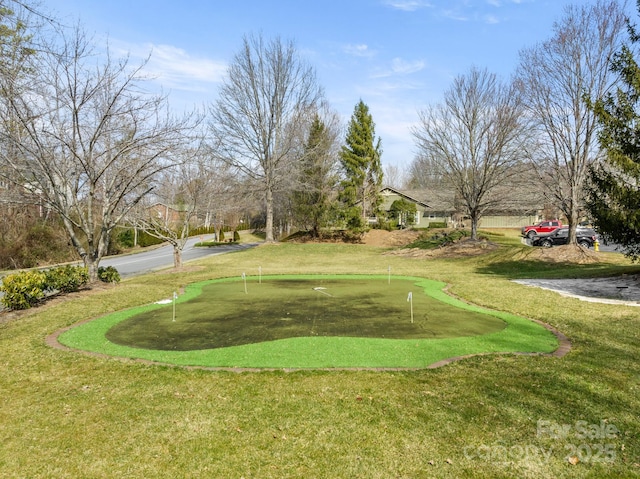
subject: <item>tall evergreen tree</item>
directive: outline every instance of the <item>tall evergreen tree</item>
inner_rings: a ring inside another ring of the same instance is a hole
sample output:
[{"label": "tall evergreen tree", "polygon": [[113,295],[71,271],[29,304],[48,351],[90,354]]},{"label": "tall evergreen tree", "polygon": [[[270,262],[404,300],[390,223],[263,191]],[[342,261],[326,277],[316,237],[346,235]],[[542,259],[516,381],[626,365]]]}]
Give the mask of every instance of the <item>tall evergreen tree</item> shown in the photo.
[{"label": "tall evergreen tree", "polygon": [[349,228],[355,230],[362,229],[366,223],[366,218],[377,213],[380,202],[379,191],[382,184],[383,175],[381,165],[381,140],[375,137],[375,125],[367,105],[361,99],[355,107],[349,124],[345,142],[340,151],[340,158],[344,176],[340,198],[345,206],[345,217]]},{"label": "tall evergreen tree", "polygon": [[[640,259],[640,145],[638,141],[640,134],[640,66],[634,57],[633,49],[625,44],[612,60],[611,69],[621,77],[617,90],[590,104],[601,127],[599,139],[606,156],[603,163],[590,169],[587,193],[587,208],[591,215],[594,225],[605,239],[622,245],[627,255],[635,260]],[[640,44],[640,36],[633,25],[629,25],[631,43]]]},{"label": "tall evergreen tree", "polygon": [[317,113],[311,125],[307,141],[305,145],[301,168],[300,186],[292,195],[294,214],[299,225],[309,229],[313,237],[320,237],[321,230],[331,222],[333,200],[332,196],[334,188],[337,182],[335,149],[332,147],[335,143],[335,136],[327,125],[323,121]]}]

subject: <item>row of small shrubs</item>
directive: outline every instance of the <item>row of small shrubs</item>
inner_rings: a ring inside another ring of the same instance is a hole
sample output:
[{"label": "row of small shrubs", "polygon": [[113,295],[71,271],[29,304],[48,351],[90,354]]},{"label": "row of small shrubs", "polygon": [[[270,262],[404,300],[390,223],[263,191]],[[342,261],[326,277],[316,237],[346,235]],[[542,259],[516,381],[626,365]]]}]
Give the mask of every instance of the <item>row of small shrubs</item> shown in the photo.
[{"label": "row of small shrubs", "polygon": [[135,246],[146,247],[160,244],[164,241],[142,230],[138,230],[137,235],[133,229],[126,229],[118,232],[115,236],[115,241],[112,242],[123,248],[132,248]]},{"label": "row of small shrubs", "polygon": [[438,222],[430,221],[427,227],[430,229],[442,229],[447,228],[447,222]]},{"label": "row of small shrubs", "polygon": [[[84,267],[67,265],[53,268],[43,271],[34,270],[17,272],[4,277],[0,286],[0,290],[4,293],[0,301],[6,307],[13,310],[27,309],[40,303],[49,297],[59,294],[66,294],[77,291],[86,286],[89,280],[88,270]],[[120,275],[113,266],[98,268],[98,278],[104,282],[120,282]]]}]

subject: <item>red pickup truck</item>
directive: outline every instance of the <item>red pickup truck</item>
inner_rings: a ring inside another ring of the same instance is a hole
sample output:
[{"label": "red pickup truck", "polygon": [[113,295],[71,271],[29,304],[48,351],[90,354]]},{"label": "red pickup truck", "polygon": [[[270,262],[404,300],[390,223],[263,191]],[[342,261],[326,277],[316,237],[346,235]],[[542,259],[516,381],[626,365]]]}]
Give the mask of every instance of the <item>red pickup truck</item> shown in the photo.
[{"label": "red pickup truck", "polygon": [[537,235],[549,233],[563,226],[562,222],[558,220],[547,220],[534,225],[526,226],[522,228],[522,236],[526,237],[531,238]]}]

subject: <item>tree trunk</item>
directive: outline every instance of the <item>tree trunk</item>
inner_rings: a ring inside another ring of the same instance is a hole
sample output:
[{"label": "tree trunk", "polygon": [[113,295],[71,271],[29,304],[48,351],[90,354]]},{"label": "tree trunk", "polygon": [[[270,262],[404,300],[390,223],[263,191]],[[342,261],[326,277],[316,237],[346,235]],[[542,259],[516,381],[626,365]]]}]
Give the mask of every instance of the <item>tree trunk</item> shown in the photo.
[{"label": "tree trunk", "polygon": [[98,274],[99,261],[91,255],[87,254],[83,256],[83,262],[88,272],[89,280],[89,284],[95,283],[99,281]]},{"label": "tree trunk", "polygon": [[274,242],[273,227],[273,193],[269,187],[266,192],[266,216],[265,235],[266,233],[265,241],[270,242]]},{"label": "tree trunk", "polygon": [[182,250],[177,244],[173,244],[173,254],[174,268],[181,268],[183,264],[182,261]]},{"label": "tree trunk", "polygon": [[472,215],[471,218],[471,235],[470,239],[473,240],[477,240],[478,238],[478,225],[479,219],[476,215]]},{"label": "tree trunk", "polygon": [[579,199],[577,194],[578,188],[572,188],[572,195],[571,202],[567,219],[569,229],[567,243],[570,244],[577,244],[577,238],[576,231],[579,218],[578,203]]}]

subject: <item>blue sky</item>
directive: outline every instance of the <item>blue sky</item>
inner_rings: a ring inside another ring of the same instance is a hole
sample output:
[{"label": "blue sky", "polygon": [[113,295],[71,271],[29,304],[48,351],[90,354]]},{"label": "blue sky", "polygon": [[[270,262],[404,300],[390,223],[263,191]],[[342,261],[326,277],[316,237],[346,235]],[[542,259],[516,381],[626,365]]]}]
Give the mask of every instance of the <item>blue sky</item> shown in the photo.
[{"label": "blue sky", "polygon": [[543,0],[181,0],[43,0],[44,7],[66,23],[73,24],[78,20],[102,43],[107,37],[113,50],[129,53],[133,61],[152,55],[148,70],[170,95],[171,102],[177,109],[205,105],[214,100],[227,65],[240,47],[245,34],[260,33],[267,38],[275,36],[294,41],[301,56],[314,66],[330,104],[347,122],[360,98],[369,106],[383,147],[382,165],[408,166],[415,155],[415,147],[409,128],[417,122],[418,110],[439,102],[455,76],[466,73],[471,66],[487,69],[506,79],[515,71],[520,50],[546,39],[551,35],[553,22],[560,19],[565,6],[587,1]]}]

